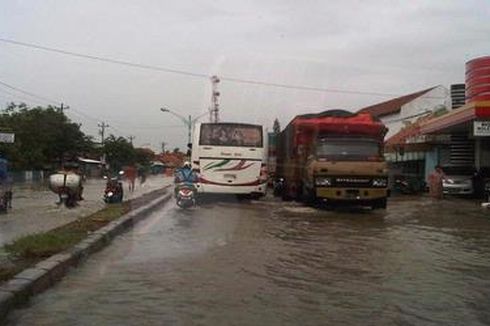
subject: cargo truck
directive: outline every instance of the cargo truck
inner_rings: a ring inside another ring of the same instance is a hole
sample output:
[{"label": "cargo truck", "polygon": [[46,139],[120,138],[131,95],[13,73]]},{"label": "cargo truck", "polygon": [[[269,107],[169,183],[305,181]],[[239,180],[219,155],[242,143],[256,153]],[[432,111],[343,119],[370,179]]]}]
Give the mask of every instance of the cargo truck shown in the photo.
[{"label": "cargo truck", "polygon": [[277,146],[277,177],[281,186],[280,192],[283,198],[300,200],[310,203],[322,203],[330,206],[343,205],[354,205],[369,206],[373,208],[386,208],[388,192],[388,184],[387,167],[383,153],[383,142],[387,129],[384,124],[367,113],[354,114],[343,110],[330,110],[317,114],[297,115],[279,135]]}]

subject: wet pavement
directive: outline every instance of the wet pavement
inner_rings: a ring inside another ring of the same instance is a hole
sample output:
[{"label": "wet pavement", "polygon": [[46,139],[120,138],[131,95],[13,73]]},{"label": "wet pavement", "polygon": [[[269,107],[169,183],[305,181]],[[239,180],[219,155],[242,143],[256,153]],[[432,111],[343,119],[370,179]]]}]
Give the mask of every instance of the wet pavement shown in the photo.
[{"label": "wet pavement", "polygon": [[428,198],[402,197],[391,199],[387,211],[344,211],[328,212],[272,200],[248,202],[224,201],[209,201],[194,210],[183,211],[170,204],[140,223],[131,231],[117,238],[113,244],[90,258],[53,288],[33,299],[29,307],[15,311],[9,319],[11,325],[328,325],[486,325],[490,322],[490,211],[463,200],[446,200],[433,204]]},{"label": "wet pavement", "polygon": [[[60,226],[75,220],[80,217],[88,215],[102,209],[106,205],[103,201],[103,192],[105,188],[105,179],[89,179],[84,185],[84,201],[80,201],[78,207],[71,209],[56,205],[58,197],[43,184],[26,184],[13,186],[13,208],[6,214],[0,215],[0,245],[9,242],[18,237],[23,235],[46,231]],[[162,187],[172,182],[172,178],[160,176],[151,176],[142,186],[137,181],[134,193],[129,193],[127,184],[124,182],[124,200],[140,196],[148,192]]]}]

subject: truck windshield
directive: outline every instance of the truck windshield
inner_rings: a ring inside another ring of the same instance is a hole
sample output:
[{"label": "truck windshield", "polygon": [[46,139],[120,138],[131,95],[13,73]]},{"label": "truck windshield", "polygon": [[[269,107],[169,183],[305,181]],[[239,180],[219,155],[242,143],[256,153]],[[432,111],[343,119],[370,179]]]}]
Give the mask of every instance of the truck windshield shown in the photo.
[{"label": "truck windshield", "polygon": [[316,154],[319,157],[339,157],[343,159],[376,158],[380,158],[380,150],[379,143],[373,140],[365,139],[336,139],[329,138],[325,139],[321,139],[317,145]]}]

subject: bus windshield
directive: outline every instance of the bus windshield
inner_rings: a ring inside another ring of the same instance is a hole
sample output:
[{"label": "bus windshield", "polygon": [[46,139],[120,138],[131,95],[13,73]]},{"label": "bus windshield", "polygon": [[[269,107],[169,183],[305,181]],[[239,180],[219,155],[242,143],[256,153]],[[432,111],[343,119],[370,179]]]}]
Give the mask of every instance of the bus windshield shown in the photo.
[{"label": "bus windshield", "polygon": [[319,141],[316,151],[317,156],[322,157],[360,158],[373,157],[380,158],[380,147],[378,142],[369,139],[355,138],[324,138]]},{"label": "bus windshield", "polygon": [[228,123],[224,124],[220,123],[209,123],[201,125],[200,138],[199,145],[218,146],[254,147],[259,148],[263,147],[262,127],[260,126],[241,124],[234,124]]}]

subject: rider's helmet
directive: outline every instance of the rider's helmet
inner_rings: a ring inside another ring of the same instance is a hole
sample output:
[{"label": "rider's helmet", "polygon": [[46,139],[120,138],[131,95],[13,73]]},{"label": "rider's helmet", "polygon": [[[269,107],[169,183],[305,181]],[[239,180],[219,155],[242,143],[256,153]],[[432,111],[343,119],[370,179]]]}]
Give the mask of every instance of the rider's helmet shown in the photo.
[{"label": "rider's helmet", "polygon": [[189,161],[185,161],[183,164],[183,168],[191,169],[191,163]]}]

